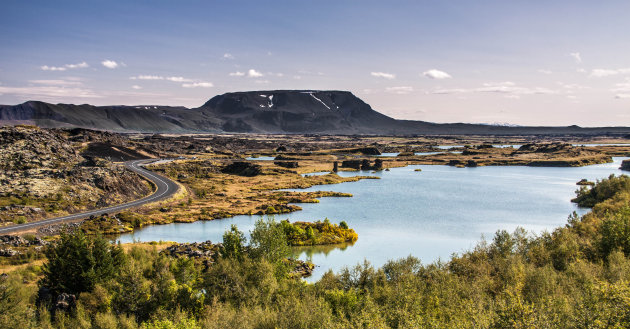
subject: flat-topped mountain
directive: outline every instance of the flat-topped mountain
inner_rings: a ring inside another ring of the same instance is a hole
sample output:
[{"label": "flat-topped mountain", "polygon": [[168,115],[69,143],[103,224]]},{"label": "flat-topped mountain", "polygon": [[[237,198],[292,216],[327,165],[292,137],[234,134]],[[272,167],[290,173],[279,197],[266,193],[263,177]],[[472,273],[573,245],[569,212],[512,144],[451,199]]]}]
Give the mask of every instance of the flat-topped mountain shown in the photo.
[{"label": "flat-topped mountain", "polygon": [[216,96],[198,108],[144,105],[140,106],[102,106],[62,104],[52,104],[36,101],[31,101],[17,105],[0,105],[0,125],[31,124],[46,128],[75,127],[122,132],[173,133],[216,133],[220,132],[239,133],[342,134],[381,134],[385,135],[438,134],[601,134],[609,133],[620,134],[630,134],[630,128],[624,127],[583,128],[577,126],[561,127],[515,127],[457,123],[453,124],[439,124],[420,121],[398,120],[380,113],[348,91],[286,90],[265,91],[232,92]]},{"label": "flat-topped mountain", "polygon": [[376,134],[388,132],[396,129],[399,124],[396,120],[373,110],[370,106],[349,92],[345,91],[314,91],[304,90],[288,91],[280,90],[278,91],[244,92],[228,93],[214,97],[198,109],[223,120],[222,129],[226,131],[242,132],[323,133],[358,134]]}]

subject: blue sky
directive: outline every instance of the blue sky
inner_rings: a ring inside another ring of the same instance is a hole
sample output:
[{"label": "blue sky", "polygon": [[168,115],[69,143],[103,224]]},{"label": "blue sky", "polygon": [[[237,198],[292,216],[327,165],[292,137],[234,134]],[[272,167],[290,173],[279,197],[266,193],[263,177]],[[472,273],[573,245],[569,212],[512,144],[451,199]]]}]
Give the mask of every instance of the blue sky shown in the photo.
[{"label": "blue sky", "polygon": [[280,89],[333,89],[350,90],[379,111],[396,118],[444,122],[507,123],[529,125],[630,125],[630,2],[625,1],[487,1],[147,1],[21,1],[3,0],[0,10],[0,104],[16,104],[28,100],[40,100],[57,103],[123,104],[128,105],[148,104],[198,106],[215,95],[231,91]]}]

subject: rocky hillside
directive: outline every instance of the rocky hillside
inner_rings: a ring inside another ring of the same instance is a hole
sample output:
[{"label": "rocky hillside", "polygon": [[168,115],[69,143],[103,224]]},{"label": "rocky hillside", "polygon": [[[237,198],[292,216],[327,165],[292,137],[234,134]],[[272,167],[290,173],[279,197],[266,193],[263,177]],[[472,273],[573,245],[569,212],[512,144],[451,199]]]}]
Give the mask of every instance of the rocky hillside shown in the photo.
[{"label": "rocky hillside", "polygon": [[[82,210],[96,208],[127,201],[141,197],[151,192],[151,187],[142,178],[120,166],[103,159],[82,156],[79,150],[85,147],[85,143],[73,141],[77,136],[75,132],[49,130],[33,127],[18,126],[7,128],[0,128],[0,225],[11,223],[20,223],[77,212]],[[98,132],[89,132],[89,134],[98,134]],[[108,140],[107,136],[103,136],[103,140]]]},{"label": "rocky hillside", "polygon": [[467,124],[438,124],[420,121],[398,120],[379,113],[353,94],[345,91],[288,90],[263,91],[233,92],[214,97],[200,107],[191,109],[180,107],[154,106],[104,106],[55,104],[33,101],[14,106],[0,105],[0,125],[31,124],[43,127],[77,127],[121,132],[204,133],[202,132],[317,134],[377,134],[386,135],[487,134],[510,135],[535,134],[630,134],[630,127],[581,128],[576,126],[562,127],[513,127]]}]

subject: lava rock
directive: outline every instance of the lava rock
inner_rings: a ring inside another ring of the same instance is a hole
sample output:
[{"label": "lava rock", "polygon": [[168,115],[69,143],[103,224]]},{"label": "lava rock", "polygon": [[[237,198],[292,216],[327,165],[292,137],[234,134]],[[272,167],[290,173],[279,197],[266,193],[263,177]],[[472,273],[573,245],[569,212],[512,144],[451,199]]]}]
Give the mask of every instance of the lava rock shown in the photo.
[{"label": "lava rock", "polygon": [[239,161],[228,165],[221,170],[221,172],[229,174],[233,174],[243,176],[248,176],[248,177],[260,175],[262,172],[262,168],[260,165],[248,162]]}]

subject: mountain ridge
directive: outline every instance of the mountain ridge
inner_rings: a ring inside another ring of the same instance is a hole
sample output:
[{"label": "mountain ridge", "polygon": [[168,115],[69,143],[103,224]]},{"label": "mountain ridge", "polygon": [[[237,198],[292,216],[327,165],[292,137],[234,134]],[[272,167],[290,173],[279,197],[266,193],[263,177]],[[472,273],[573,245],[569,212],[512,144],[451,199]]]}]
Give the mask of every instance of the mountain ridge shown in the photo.
[{"label": "mountain ridge", "polygon": [[162,133],[223,133],[304,134],[378,135],[495,134],[515,135],[522,134],[630,134],[630,127],[594,127],[584,128],[576,126],[555,127],[539,126],[502,126],[482,124],[452,123],[438,123],[395,119],[376,111],[368,104],[348,91],[332,90],[263,90],[230,92],[215,96],[196,109],[179,106],[139,105],[132,106],[120,105],[102,106],[46,103],[39,101],[29,101],[16,105],[0,105],[0,125],[31,124],[47,128],[76,127],[119,132]]}]

